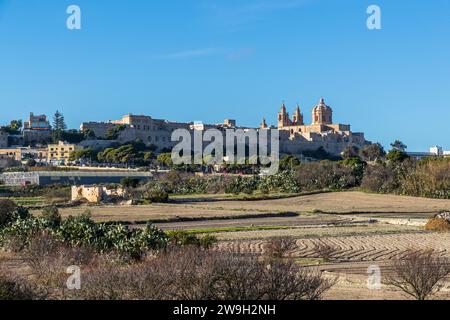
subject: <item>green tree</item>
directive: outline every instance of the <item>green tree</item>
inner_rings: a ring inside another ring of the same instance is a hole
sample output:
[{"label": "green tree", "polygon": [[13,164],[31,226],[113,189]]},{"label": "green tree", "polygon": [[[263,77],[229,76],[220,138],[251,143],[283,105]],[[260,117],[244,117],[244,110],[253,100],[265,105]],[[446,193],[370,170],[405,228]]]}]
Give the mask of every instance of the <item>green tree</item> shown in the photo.
[{"label": "green tree", "polygon": [[359,158],[359,153],[360,151],[358,147],[353,145],[350,145],[346,147],[342,153],[342,157],[345,159],[355,158]]},{"label": "green tree", "polygon": [[173,166],[173,162],[171,156],[172,156],[171,153],[163,153],[157,156],[157,162],[161,165],[169,167],[169,168]]},{"label": "green tree", "polygon": [[386,155],[386,153],[382,145],[378,143],[374,143],[376,144],[371,144],[366,146],[361,149],[360,154],[362,158],[366,161],[375,161],[383,159]]},{"label": "green tree", "polygon": [[395,150],[396,150],[400,151],[405,152],[407,148],[407,145],[406,145],[402,142],[399,140],[394,141],[396,142],[391,143],[391,147]]},{"label": "green tree", "polygon": [[19,131],[22,129],[23,123],[22,125],[22,120],[12,120],[10,123],[10,127],[12,130]]},{"label": "green tree", "polygon": [[406,152],[400,150],[394,149],[390,151],[389,152],[387,155],[387,159],[392,162],[397,163],[402,162],[407,159],[409,158],[409,157]]},{"label": "green tree", "polygon": [[53,140],[56,144],[59,141],[63,140],[64,136],[64,132],[67,128],[64,117],[61,113],[57,110],[54,115],[53,120]]},{"label": "green tree", "polygon": [[300,164],[300,160],[296,157],[293,155],[285,155],[280,161],[280,166],[279,164],[280,170],[291,170],[293,169]]},{"label": "green tree", "polygon": [[117,125],[113,127],[112,127],[107,130],[106,136],[105,136],[107,140],[116,140],[118,139],[120,134],[126,127],[125,125]]}]

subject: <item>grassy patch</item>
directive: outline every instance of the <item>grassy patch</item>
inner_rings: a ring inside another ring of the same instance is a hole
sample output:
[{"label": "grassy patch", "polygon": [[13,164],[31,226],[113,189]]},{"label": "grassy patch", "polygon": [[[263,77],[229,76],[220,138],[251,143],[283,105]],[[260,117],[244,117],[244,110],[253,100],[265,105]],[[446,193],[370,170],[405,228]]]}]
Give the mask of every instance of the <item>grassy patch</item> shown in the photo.
[{"label": "grassy patch", "polygon": [[43,197],[42,197],[36,196],[38,197],[6,197],[0,198],[0,199],[4,200],[5,199],[10,200],[14,202],[18,205],[25,206],[40,205],[45,203],[46,201],[47,200]]},{"label": "grassy patch", "polygon": [[290,226],[249,226],[247,227],[225,227],[209,228],[205,228],[195,229],[185,230],[189,233],[195,234],[212,233],[236,232],[251,231],[260,231],[277,230],[281,230],[292,229],[296,227]]}]

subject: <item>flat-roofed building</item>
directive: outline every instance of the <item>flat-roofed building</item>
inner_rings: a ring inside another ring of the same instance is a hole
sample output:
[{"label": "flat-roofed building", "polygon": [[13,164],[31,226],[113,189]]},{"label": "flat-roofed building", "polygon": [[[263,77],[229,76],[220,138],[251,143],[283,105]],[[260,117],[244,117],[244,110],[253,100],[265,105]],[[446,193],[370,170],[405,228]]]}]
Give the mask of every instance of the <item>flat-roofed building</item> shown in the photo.
[{"label": "flat-roofed building", "polygon": [[24,143],[29,144],[46,143],[49,139],[51,135],[51,127],[49,122],[47,119],[46,115],[35,115],[31,112],[27,121],[24,122],[24,129],[23,131]]},{"label": "flat-roofed building", "polygon": [[12,159],[17,161],[21,161],[22,159],[22,149],[20,148],[3,148],[1,149],[0,150],[0,155],[6,157],[8,157]]},{"label": "flat-roofed building", "polygon": [[76,145],[75,144],[71,144],[60,141],[59,140],[58,144],[49,144],[47,147],[47,159],[48,163],[55,164],[67,164],[69,160],[71,155],[73,154],[76,149]]}]

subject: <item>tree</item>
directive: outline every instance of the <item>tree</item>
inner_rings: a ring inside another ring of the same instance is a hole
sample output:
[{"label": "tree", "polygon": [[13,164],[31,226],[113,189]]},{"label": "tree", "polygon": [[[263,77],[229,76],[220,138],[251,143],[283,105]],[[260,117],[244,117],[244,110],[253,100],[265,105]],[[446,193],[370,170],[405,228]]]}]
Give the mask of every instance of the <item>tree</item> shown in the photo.
[{"label": "tree", "polygon": [[342,153],[342,157],[345,159],[354,158],[359,158],[359,149],[358,147],[353,145],[350,145],[346,147]]},{"label": "tree", "polygon": [[293,155],[285,155],[280,161],[280,170],[291,170],[298,166],[300,164],[300,160],[296,157]]},{"label": "tree", "polygon": [[90,129],[85,129],[82,133],[84,134],[84,138],[87,140],[91,139],[95,139],[96,137],[95,132]]},{"label": "tree", "polygon": [[173,162],[171,156],[172,156],[171,153],[163,153],[159,155],[158,154],[157,160],[159,164],[169,167],[169,168],[173,166]]},{"label": "tree", "polygon": [[53,120],[53,139],[56,144],[59,141],[63,140],[63,136],[64,132],[67,128],[64,117],[61,113],[57,110],[54,115]]},{"label": "tree", "polygon": [[60,225],[62,221],[62,218],[57,207],[53,206],[48,206],[50,207],[45,207],[42,211],[42,218],[46,219],[49,224],[53,227],[61,226]]},{"label": "tree", "polygon": [[22,120],[12,120],[10,123],[10,127],[12,130],[19,131],[22,129]]},{"label": "tree", "polygon": [[14,135],[20,134],[20,130],[22,129],[22,120],[12,120],[9,125],[2,128],[4,132]]},{"label": "tree", "polygon": [[404,152],[406,151],[407,147],[404,143],[398,140],[394,141],[396,142],[391,143],[391,147],[395,150],[401,151]]},{"label": "tree", "polygon": [[392,274],[388,274],[386,283],[399,289],[408,295],[413,297],[418,300],[425,300],[436,293],[442,288],[444,280],[450,273],[450,267],[448,258],[442,256],[432,250],[423,251],[419,250],[408,253],[403,259],[393,262],[390,267],[394,270]]},{"label": "tree", "polygon": [[409,158],[409,157],[406,152],[400,150],[394,149],[390,151],[389,152],[387,155],[387,159],[392,162],[397,163],[402,162],[407,159]]},{"label": "tree", "polygon": [[70,156],[70,161],[85,160],[89,160],[91,161],[96,159],[97,157],[97,153],[94,149],[90,148],[86,148],[84,149],[80,149],[73,152]]},{"label": "tree", "polygon": [[67,131],[63,131],[61,135],[62,139],[60,139],[69,143],[73,143],[77,144],[86,139],[85,134],[77,130],[69,130]]},{"label": "tree", "polygon": [[108,129],[105,138],[108,140],[116,140],[118,139],[120,134],[126,127],[125,125],[117,125]]},{"label": "tree", "polygon": [[366,146],[361,149],[360,154],[362,158],[366,161],[375,161],[380,160],[386,156],[386,153],[382,145],[378,143],[374,143],[376,144],[371,144]]}]

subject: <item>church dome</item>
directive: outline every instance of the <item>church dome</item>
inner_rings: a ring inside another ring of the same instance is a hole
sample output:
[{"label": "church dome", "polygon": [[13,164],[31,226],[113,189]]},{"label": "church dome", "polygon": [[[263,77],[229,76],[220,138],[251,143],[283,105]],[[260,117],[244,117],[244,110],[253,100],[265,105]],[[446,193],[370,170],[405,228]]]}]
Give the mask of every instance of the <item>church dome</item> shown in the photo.
[{"label": "church dome", "polygon": [[325,104],[325,102],[323,98],[321,98],[319,102],[319,104],[314,107],[313,111],[331,111],[331,107],[329,107],[329,106]]},{"label": "church dome", "polygon": [[313,109],[312,114],[313,120],[313,124],[332,124],[332,112],[333,114],[332,108],[325,104],[325,102],[323,98],[321,98],[318,105],[316,105]]}]

